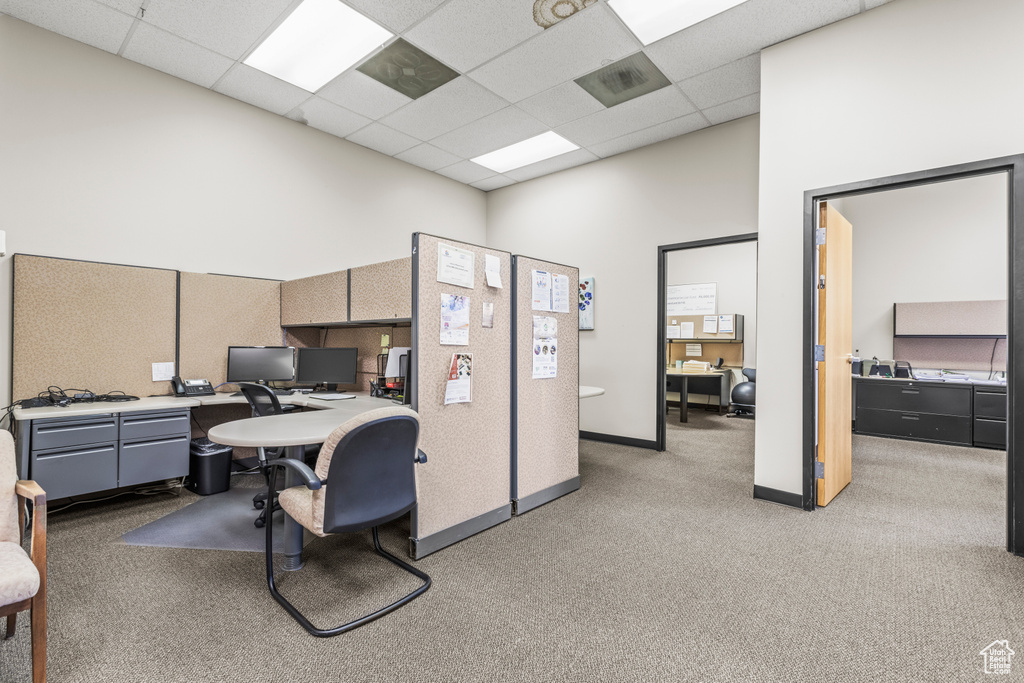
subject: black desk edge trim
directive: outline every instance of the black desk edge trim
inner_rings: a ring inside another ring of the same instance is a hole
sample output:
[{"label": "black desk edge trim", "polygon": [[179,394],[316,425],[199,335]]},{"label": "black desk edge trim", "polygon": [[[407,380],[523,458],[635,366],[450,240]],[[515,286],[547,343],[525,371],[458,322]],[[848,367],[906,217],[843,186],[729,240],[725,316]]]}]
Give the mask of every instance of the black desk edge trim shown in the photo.
[{"label": "black desk edge trim", "polygon": [[759,500],[763,500],[799,509],[803,509],[802,500],[802,495],[798,493],[793,493],[754,484],[753,498]]}]

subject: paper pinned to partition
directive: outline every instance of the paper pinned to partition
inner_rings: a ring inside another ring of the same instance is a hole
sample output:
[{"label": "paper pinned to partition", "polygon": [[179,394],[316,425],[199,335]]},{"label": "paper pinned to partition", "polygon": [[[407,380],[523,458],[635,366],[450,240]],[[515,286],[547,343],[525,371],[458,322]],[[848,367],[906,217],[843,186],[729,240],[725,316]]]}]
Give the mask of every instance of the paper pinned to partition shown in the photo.
[{"label": "paper pinned to partition", "polygon": [[487,328],[493,328],[494,312],[494,302],[484,302],[482,308],[482,327]]},{"label": "paper pinned to partition", "polygon": [[470,403],[472,399],[472,353],[455,353],[452,357],[444,399],[444,405],[459,403]]},{"label": "paper pinned to partition", "polygon": [[545,311],[551,311],[551,278],[550,274],[544,271],[536,270],[531,270],[532,288],[532,310]]},{"label": "paper pinned to partition", "polygon": [[569,289],[569,277],[565,275],[552,274],[552,304],[551,309],[553,312],[566,313],[570,312]]},{"label": "paper pinned to partition", "polygon": [[473,252],[438,242],[437,281],[458,286],[472,289],[474,285],[475,256]]},{"label": "paper pinned to partition", "polygon": [[500,261],[499,257],[491,255],[485,255],[485,275],[487,286],[495,288],[503,288],[500,272]]},{"label": "paper pinned to partition", "polygon": [[702,356],[702,344],[698,343],[688,343],[684,346],[686,347],[685,352],[687,356]]},{"label": "paper pinned to partition", "polygon": [[441,293],[440,323],[440,344],[445,345],[469,345],[469,317],[470,297]]},{"label": "paper pinned to partition", "polygon": [[714,315],[707,315],[703,317],[703,333],[718,333],[718,316]]},{"label": "paper pinned to partition", "polygon": [[553,378],[557,377],[557,318],[545,316],[533,316],[533,368],[532,379]]},{"label": "paper pinned to partition", "polygon": [[680,325],[680,339],[690,339],[694,338],[694,322],[681,322]]},{"label": "paper pinned to partition", "polygon": [[731,314],[719,315],[718,330],[721,333],[733,333],[733,317]]},{"label": "paper pinned to partition", "polygon": [[666,337],[669,339],[680,339],[680,325],[670,325],[666,327]]}]

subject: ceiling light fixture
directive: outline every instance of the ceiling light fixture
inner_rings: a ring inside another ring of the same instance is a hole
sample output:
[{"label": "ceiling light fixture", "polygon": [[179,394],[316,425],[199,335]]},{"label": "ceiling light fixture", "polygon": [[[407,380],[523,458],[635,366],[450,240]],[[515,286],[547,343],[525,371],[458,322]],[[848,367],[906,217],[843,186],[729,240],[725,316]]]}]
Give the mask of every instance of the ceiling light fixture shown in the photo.
[{"label": "ceiling light fixture", "polygon": [[500,173],[541,161],[578,149],[580,147],[551,131],[545,133],[471,159],[475,163]]},{"label": "ceiling light fixture", "polygon": [[304,0],[242,63],[311,92],[316,91],[394,35],[338,0]]},{"label": "ceiling light fixture", "polygon": [[694,25],[745,2],[744,0],[609,0],[608,4],[644,45],[649,45],[667,36]]}]

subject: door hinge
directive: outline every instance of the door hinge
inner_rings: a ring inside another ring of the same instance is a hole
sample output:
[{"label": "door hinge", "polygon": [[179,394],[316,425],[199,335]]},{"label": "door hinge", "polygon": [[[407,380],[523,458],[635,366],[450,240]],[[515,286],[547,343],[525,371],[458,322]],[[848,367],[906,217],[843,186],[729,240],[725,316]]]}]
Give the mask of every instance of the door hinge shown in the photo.
[{"label": "door hinge", "polygon": [[815,461],[815,479],[824,479],[824,463],[820,461]]},{"label": "door hinge", "polygon": [[815,245],[817,246],[824,245],[826,241],[826,228],[819,228],[815,230]]},{"label": "door hinge", "polygon": [[825,345],[814,345],[814,358],[815,362],[823,362],[825,359]]}]

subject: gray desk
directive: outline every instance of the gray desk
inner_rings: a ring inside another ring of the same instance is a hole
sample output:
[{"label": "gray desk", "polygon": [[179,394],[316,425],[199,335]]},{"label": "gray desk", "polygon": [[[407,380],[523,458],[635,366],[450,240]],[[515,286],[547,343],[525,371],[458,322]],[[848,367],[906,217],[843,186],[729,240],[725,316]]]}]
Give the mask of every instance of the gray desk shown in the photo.
[{"label": "gray desk", "polygon": [[719,414],[723,414],[729,409],[731,387],[732,371],[728,369],[706,373],[685,373],[673,367],[667,367],[666,372],[669,394],[678,392],[680,407],[680,423],[688,422],[688,411],[687,402],[689,390],[689,381],[695,378],[704,381],[712,381],[717,384],[719,399]]}]

